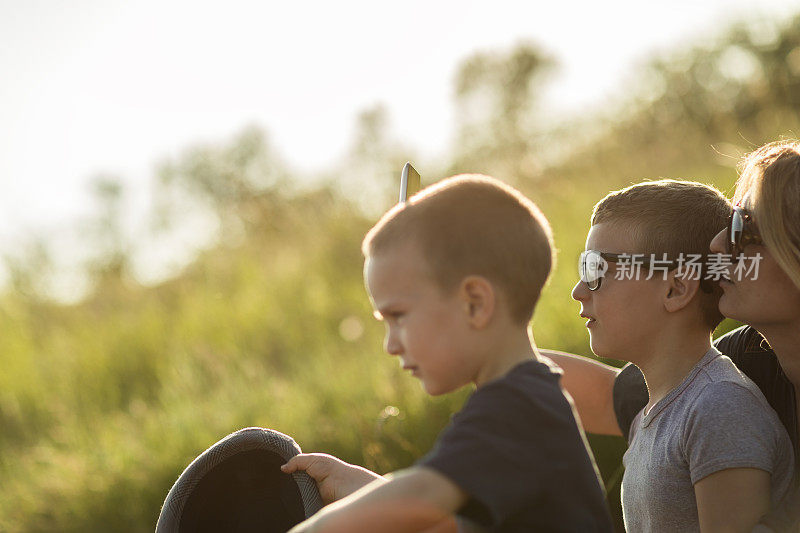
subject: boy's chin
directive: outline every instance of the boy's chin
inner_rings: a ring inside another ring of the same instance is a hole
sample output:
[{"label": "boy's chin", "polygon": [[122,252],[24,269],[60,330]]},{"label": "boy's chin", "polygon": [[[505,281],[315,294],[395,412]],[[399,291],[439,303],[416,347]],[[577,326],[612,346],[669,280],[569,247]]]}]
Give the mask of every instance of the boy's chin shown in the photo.
[{"label": "boy's chin", "polygon": [[449,391],[429,387],[423,384],[423,390],[430,396],[439,396],[444,394]]},{"label": "boy's chin", "polygon": [[590,348],[593,354],[599,357],[606,358],[614,358],[609,355],[609,351],[607,347],[603,345],[603,343],[590,336]]},{"label": "boy's chin", "polygon": [[723,293],[718,304],[719,310],[725,317],[742,322],[747,322],[747,320],[743,319],[736,304],[735,299],[730,295],[726,293]]},{"label": "boy's chin", "polygon": [[433,396],[438,396],[452,392],[459,387],[452,387],[439,384],[428,383],[424,381],[421,381],[422,388],[428,395]]}]

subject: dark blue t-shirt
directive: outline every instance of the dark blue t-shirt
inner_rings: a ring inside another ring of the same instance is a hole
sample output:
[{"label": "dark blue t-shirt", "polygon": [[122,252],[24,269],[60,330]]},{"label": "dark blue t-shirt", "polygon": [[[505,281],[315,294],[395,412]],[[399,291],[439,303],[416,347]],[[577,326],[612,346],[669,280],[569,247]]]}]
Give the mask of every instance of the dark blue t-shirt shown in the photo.
[{"label": "dark blue t-shirt", "polygon": [[452,481],[469,494],[469,500],[458,514],[493,531],[521,532],[540,531],[609,532],[612,527],[599,476],[582,430],[577,422],[572,404],[565,397],[559,385],[560,370],[538,361],[532,360],[519,364],[504,376],[477,389],[460,412],[453,416],[451,423],[440,435],[433,450],[417,464],[434,469]]}]

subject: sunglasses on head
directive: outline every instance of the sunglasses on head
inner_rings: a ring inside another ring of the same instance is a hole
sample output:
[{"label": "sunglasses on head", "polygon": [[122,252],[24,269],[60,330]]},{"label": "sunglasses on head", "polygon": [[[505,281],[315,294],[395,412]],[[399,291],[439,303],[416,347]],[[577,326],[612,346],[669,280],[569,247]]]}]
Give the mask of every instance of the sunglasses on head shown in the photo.
[{"label": "sunglasses on head", "polygon": [[746,209],[737,205],[733,207],[733,210],[729,218],[726,234],[726,239],[727,253],[732,255],[735,258],[742,254],[747,245],[754,244],[764,244],[757,227],[750,214]]},{"label": "sunglasses on head", "polygon": [[[594,291],[600,288],[602,280],[608,269],[608,263],[615,263],[620,262],[620,258],[624,258],[625,262],[631,262],[631,254],[621,254],[602,252],[595,250],[587,250],[581,253],[579,260],[579,274],[580,278],[587,286],[589,290]],[[646,257],[636,257],[636,264],[644,266],[650,266],[650,259]]]}]

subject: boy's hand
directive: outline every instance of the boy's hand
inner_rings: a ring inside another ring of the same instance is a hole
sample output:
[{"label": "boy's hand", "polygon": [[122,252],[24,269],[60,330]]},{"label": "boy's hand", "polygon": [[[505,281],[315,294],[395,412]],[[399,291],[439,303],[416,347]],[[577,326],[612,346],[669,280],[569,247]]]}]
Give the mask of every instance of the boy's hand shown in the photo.
[{"label": "boy's hand", "polygon": [[299,470],[304,471],[316,481],[322,498],[325,505],[341,499],[351,494],[377,479],[384,480],[385,478],[364,468],[350,464],[328,454],[312,453],[308,454],[300,454],[293,457],[285,464],[280,467],[283,472],[289,474]]}]

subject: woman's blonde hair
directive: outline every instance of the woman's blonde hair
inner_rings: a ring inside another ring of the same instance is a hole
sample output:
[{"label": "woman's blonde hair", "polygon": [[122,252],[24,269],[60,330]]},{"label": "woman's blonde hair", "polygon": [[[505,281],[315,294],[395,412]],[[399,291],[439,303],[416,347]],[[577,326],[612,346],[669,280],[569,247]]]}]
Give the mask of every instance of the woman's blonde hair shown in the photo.
[{"label": "woman's blonde hair", "polygon": [[787,274],[796,286],[800,289],[800,140],[787,140],[767,144],[744,157],[740,164],[740,176],[737,182],[733,200],[736,205],[740,204],[750,210],[766,246],[779,265]]}]

